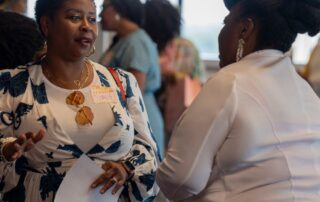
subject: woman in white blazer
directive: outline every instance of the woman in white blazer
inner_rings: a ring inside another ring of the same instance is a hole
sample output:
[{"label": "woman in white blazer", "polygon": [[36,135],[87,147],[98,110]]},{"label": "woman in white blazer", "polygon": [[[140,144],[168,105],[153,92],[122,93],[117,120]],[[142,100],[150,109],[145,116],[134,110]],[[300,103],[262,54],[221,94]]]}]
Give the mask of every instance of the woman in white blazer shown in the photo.
[{"label": "woman in white blazer", "polygon": [[320,0],[225,0],[226,7],[231,11],[224,21],[225,25],[219,36],[220,64],[223,68],[207,82],[194,102],[180,118],[175,127],[165,159],[158,169],[156,179],[164,194],[173,201],[222,202],[320,202],[320,101],[307,82],[297,74],[290,58],[286,53],[290,48],[298,33],[307,33],[312,36],[318,34],[320,27]]}]

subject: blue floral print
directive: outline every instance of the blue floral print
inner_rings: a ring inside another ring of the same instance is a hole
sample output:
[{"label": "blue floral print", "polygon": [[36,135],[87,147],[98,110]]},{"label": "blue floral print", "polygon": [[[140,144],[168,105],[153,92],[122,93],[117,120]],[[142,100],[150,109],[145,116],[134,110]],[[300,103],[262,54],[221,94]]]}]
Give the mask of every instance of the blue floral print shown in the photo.
[{"label": "blue floral print", "polygon": [[151,137],[146,112],[142,109],[143,103],[140,91],[133,76],[123,71],[117,70],[128,98],[122,101],[118,86],[114,85],[113,77],[107,69],[102,66],[92,62],[99,79],[101,86],[112,87],[118,94],[116,103],[109,103],[115,118],[115,123],[92,148],[84,153],[61,127],[51,111],[50,102],[47,96],[46,87],[41,76],[41,66],[36,64],[24,68],[20,67],[12,70],[0,70],[0,137],[18,136],[21,131],[29,130],[30,126],[44,127],[47,131],[45,136],[33,149],[26,153],[11,166],[0,161],[0,201],[43,202],[54,201],[54,197],[65,175],[76,160],[82,155],[87,155],[94,161],[98,163],[109,160],[128,160],[138,167],[133,176],[126,184],[118,202],[137,201],[152,201],[159,191],[157,184],[151,180],[158,163],[156,146]]}]

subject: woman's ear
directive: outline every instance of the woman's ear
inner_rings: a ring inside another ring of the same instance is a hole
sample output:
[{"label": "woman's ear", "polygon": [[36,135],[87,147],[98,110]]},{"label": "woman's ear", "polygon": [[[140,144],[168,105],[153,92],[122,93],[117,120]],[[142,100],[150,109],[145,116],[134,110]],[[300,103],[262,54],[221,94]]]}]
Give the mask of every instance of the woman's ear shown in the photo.
[{"label": "woman's ear", "polygon": [[246,41],[254,35],[255,35],[256,30],[256,26],[253,19],[251,18],[247,18],[243,20],[242,25],[241,38],[245,40]]},{"label": "woman's ear", "polygon": [[45,38],[49,37],[48,36],[49,24],[49,20],[48,16],[42,16],[40,20],[40,28]]}]

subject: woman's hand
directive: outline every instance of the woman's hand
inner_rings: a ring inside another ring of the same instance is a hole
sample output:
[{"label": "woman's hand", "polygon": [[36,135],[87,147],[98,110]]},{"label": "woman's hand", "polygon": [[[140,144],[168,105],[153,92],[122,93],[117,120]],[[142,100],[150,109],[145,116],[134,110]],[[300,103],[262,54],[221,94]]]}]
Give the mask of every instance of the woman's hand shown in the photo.
[{"label": "woman's hand", "polygon": [[3,154],[6,160],[8,161],[12,161],[16,160],[21,157],[23,153],[28,151],[34,147],[34,143],[35,144],[40,141],[44,137],[45,133],[46,132],[42,129],[41,128],[38,132],[38,133],[29,132],[19,135],[17,139],[13,142],[8,143],[4,145],[3,152]]},{"label": "woman's hand", "polygon": [[100,192],[102,194],[112,186],[116,184],[113,190],[112,189],[112,194],[115,194],[121,187],[126,181],[128,177],[128,173],[120,162],[107,161],[102,167],[105,171],[102,175],[93,182],[91,186],[93,188],[95,188],[101,184],[104,184]]}]

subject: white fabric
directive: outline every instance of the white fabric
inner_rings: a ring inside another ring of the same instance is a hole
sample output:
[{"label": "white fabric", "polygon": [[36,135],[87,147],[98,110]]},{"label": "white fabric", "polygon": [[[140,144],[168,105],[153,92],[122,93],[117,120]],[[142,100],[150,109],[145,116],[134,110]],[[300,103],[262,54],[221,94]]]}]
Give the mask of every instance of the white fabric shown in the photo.
[{"label": "white fabric", "polygon": [[[133,75],[120,69],[116,71],[126,93],[127,101],[122,100],[119,87],[110,72],[104,67],[96,63],[91,62],[93,67],[99,78],[102,87],[110,87],[117,95],[114,102],[104,103],[111,108],[115,122],[110,130],[105,131],[97,136],[102,136],[88,152],[82,151],[72,138],[73,134],[67,134],[53,110],[48,98],[43,76],[41,76],[41,65],[22,66],[11,70],[0,70],[0,137],[17,136],[28,131],[37,132],[40,128],[44,128],[46,133],[43,139],[35,145],[33,149],[23,154],[23,156],[10,165],[0,162],[0,201],[52,202],[61,182],[68,171],[81,155],[86,155],[95,162],[100,165],[108,160],[114,161],[129,160],[135,167],[134,176],[128,180],[118,202],[133,201],[148,201],[155,197],[159,191],[159,187],[155,184],[155,171],[158,165],[156,143],[152,140],[150,126],[140,90],[137,82]],[[90,128],[93,133],[95,128]]]},{"label": "white fabric", "polygon": [[94,103],[91,92],[91,87],[96,86],[101,86],[97,73],[93,70],[94,78],[92,83],[88,86],[79,90],[84,94],[85,100],[84,106],[89,106],[94,114],[94,118],[92,124],[87,124],[83,126],[77,124],[75,120],[76,113],[80,109],[74,106],[67,105],[65,99],[75,90],[70,90],[61,88],[57,86],[51,82],[41,73],[44,81],[49,101],[49,106],[61,127],[70,137],[75,143],[82,151],[86,152],[94,146],[113,125],[115,121],[112,111],[110,107],[107,103]]},{"label": "white fabric", "polygon": [[289,57],[276,50],[264,50],[249,55],[238,62],[225,67],[206,83],[199,95],[179,120],[173,133],[166,156],[157,173],[157,181],[162,190],[168,198],[177,201],[220,202],[320,202],[320,103],[318,98],[311,88],[296,72]]}]

